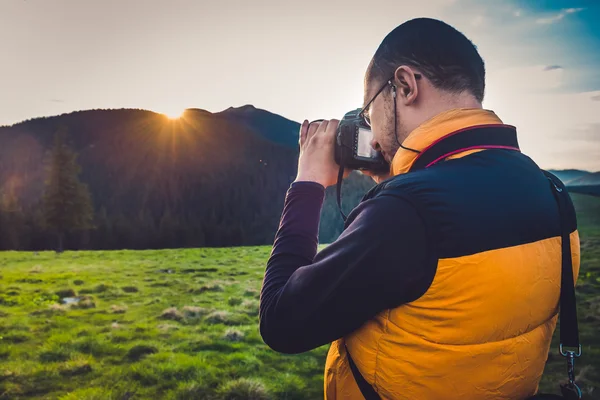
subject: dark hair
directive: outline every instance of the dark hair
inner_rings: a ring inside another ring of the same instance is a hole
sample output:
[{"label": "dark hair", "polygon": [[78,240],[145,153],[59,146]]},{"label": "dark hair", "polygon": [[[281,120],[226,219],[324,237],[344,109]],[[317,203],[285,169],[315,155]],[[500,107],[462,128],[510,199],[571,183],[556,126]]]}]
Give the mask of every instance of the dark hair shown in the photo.
[{"label": "dark hair", "polygon": [[377,50],[368,68],[367,80],[373,79],[381,81],[390,77],[398,66],[407,65],[419,69],[432,83],[437,88],[454,93],[469,91],[481,102],[484,96],[485,84],[485,69],[484,62],[478,52],[475,45],[459,31],[442,21],[426,18],[418,18],[405,22],[397,27],[386,36]]}]

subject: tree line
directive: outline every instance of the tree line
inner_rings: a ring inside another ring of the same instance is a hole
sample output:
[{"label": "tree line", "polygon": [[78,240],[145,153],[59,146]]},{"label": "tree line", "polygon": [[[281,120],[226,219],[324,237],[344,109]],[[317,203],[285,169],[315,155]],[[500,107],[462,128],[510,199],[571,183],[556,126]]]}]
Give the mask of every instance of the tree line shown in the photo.
[{"label": "tree line", "polygon": [[[271,244],[278,225],[286,191],[295,174],[295,163],[290,161],[290,153],[270,156],[271,173],[264,173],[269,164],[261,159],[254,165],[237,165],[234,171],[204,173],[193,185],[188,177],[172,174],[160,184],[170,186],[164,193],[176,193],[158,201],[136,192],[122,196],[117,202],[111,192],[116,189],[100,180],[89,180],[89,185],[81,181],[87,175],[81,168],[76,151],[70,146],[66,128],[60,128],[54,136],[54,141],[45,161],[45,177],[42,196],[34,202],[22,202],[9,188],[0,193],[0,250],[126,249],[144,249],[254,245]],[[337,209],[333,188],[328,188],[321,218],[320,242],[331,242],[341,233],[343,225]],[[343,202],[346,213],[358,203],[361,197],[372,185],[369,178],[356,175],[345,181]]]}]

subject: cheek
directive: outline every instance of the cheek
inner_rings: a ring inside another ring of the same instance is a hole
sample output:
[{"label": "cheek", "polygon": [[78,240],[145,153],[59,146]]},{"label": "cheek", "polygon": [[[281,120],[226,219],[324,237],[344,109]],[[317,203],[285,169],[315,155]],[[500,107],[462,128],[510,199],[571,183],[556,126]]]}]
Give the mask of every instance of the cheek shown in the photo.
[{"label": "cheek", "polygon": [[388,126],[389,124],[385,117],[383,110],[379,109],[374,109],[371,113],[371,121],[372,125],[373,137],[380,145],[384,150],[387,150],[389,140],[388,139],[390,127]]}]

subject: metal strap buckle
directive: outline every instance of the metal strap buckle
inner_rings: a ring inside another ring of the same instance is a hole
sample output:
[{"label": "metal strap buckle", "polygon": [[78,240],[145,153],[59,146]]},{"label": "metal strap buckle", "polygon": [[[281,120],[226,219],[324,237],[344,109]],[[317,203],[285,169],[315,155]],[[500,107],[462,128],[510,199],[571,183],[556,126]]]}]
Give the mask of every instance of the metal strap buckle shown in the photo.
[{"label": "metal strap buckle", "polygon": [[580,400],[582,396],[581,390],[575,382],[574,359],[580,357],[582,353],[582,347],[580,343],[577,351],[565,350],[562,343],[560,343],[559,350],[561,355],[567,358],[567,369],[569,382],[569,386],[575,390]]}]

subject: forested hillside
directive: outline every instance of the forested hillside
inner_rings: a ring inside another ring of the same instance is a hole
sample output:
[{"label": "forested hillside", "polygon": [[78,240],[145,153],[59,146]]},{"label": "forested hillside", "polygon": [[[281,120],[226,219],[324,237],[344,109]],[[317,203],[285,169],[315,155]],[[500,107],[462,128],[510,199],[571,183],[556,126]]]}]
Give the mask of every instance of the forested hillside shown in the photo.
[{"label": "forested hillside", "polygon": [[[80,249],[158,248],[270,244],[277,228],[286,191],[296,175],[298,152],[298,123],[248,105],[213,114],[204,110],[188,109],[180,119],[172,119],[150,111],[125,109],[83,111],[54,117],[33,119],[13,126],[0,128],[0,249],[50,249],[55,241],[43,226],[43,211],[41,204],[49,152],[55,132],[66,127],[70,146],[77,152],[82,172],[79,179],[89,187],[94,209],[94,230],[66,235],[65,248]],[[332,187],[324,207],[320,240],[325,243],[334,240],[341,231],[342,222],[336,207]],[[351,208],[373,184],[370,179],[355,173],[344,185],[344,203],[346,210]]]}]

